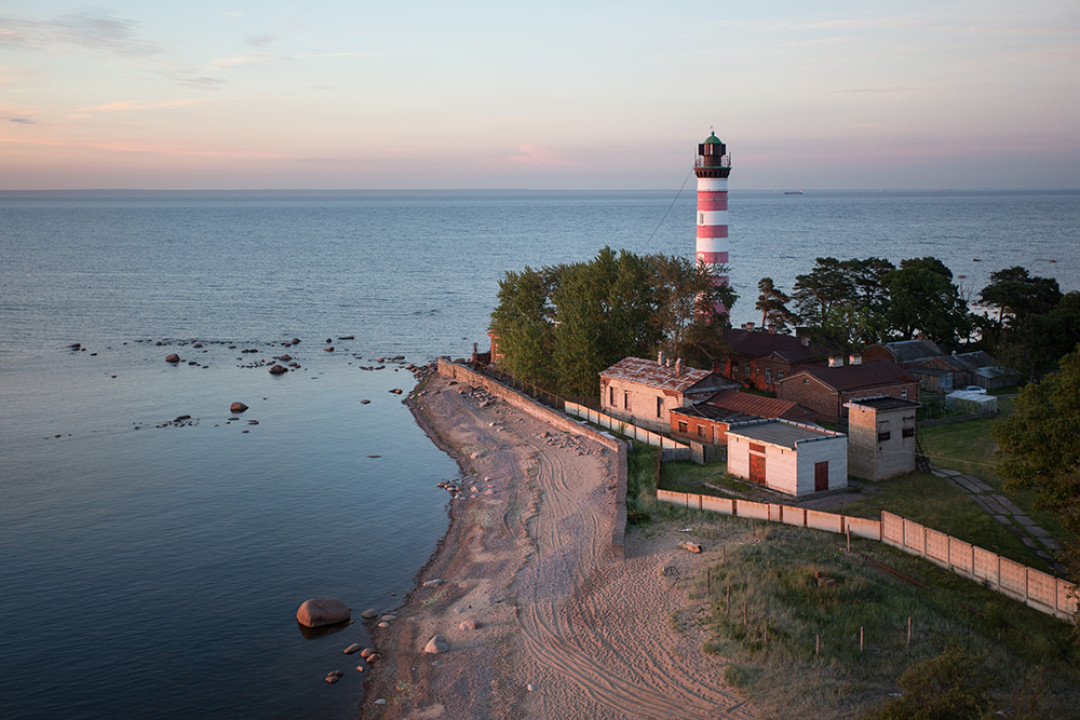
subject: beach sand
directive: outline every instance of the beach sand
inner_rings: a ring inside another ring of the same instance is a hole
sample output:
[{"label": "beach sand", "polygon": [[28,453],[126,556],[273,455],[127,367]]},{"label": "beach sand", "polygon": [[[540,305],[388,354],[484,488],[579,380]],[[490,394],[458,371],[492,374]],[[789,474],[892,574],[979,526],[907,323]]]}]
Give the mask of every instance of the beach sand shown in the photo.
[{"label": "beach sand", "polygon": [[[615,501],[615,455],[595,443],[558,431],[479,390],[435,375],[411,401],[418,420],[438,445],[457,459],[465,478],[459,499],[452,500],[449,531],[390,626],[372,629],[380,657],[367,672],[362,718],[487,718],[600,719],[754,718],[754,711],[723,682],[724,659],[702,652],[704,606],[687,595],[689,579],[703,568],[703,558],[676,548],[681,537],[674,527],[654,526],[627,534],[624,560],[611,554]],[[422,651],[436,633],[446,639],[449,650],[439,655]]]}]

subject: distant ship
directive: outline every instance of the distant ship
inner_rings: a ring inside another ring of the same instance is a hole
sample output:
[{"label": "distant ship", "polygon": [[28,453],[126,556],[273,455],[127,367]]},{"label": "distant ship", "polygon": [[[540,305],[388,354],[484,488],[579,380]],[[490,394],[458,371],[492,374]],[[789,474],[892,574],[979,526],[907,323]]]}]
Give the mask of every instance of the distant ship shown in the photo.
[{"label": "distant ship", "polygon": [[800,190],[794,190],[792,191],[785,191],[784,194],[787,195],[802,195],[804,191]]}]

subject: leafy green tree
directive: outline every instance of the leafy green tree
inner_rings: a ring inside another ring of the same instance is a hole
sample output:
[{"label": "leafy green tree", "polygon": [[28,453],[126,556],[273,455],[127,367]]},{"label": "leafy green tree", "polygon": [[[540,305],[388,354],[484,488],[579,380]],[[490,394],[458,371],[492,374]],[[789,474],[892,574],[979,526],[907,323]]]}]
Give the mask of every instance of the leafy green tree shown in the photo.
[{"label": "leafy green tree", "polygon": [[947,346],[953,346],[970,335],[974,327],[974,321],[957,285],[952,282],[952,272],[937,258],[925,257],[901,261],[900,267],[887,273],[882,281],[889,294],[889,303],[885,314],[891,334],[898,339],[912,339],[918,330],[931,340]]},{"label": "leafy green tree", "polygon": [[606,307],[605,286],[595,281],[598,275],[603,275],[606,269],[601,265],[576,264],[570,267],[563,273],[560,285],[552,295],[556,306],[556,322],[554,330],[554,349],[550,361],[553,366],[558,388],[563,393],[578,397],[596,395],[599,387],[598,373],[610,364],[607,360],[609,347],[616,342],[606,334]]},{"label": "leafy green tree", "polygon": [[952,646],[938,656],[909,667],[897,680],[902,692],[899,697],[889,699],[873,717],[876,720],[989,720],[994,717],[990,692],[991,679],[980,669],[981,659]]},{"label": "leafy green tree", "polygon": [[1028,270],[1019,265],[992,273],[990,277],[991,282],[980,293],[980,300],[983,304],[998,309],[998,326],[1013,326],[1031,315],[1047,313],[1057,306],[1062,297],[1057,281],[1051,278],[1035,277],[1030,276]]},{"label": "leafy green tree", "polygon": [[[1015,411],[1005,420],[993,426],[992,431],[999,453],[998,473],[1006,482],[1009,491],[1030,490],[1035,492],[1039,506],[1054,512],[1074,535],[1080,534],[1080,345],[1061,359],[1059,372],[1048,375],[1039,382],[1026,385],[1015,400]],[[1064,549],[1070,576],[1075,581],[1080,581],[1080,546],[1074,543]]]},{"label": "leafy green tree", "polygon": [[654,270],[653,282],[656,293],[656,310],[654,319],[662,337],[660,347],[671,357],[681,357],[690,365],[715,365],[723,355],[722,331],[729,326],[728,315],[712,312],[717,303],[721,303],[730,311],[738,297],[729,285],[716,285],[714,276],[706,266],[678,256],[661,255],[649,256]]},{"label": "leafy green tree", "polygon": [[549,303],[549,294],[557,276],[555,271],[526,268],[521,272],[508,271],[505,278],[499,282],[498,304],[492,314],[491,331],[497,336],[499,348],[504,357],[502,364],[507,371],[519,379],[543,386],[550,386],[554,378],[550,357],[554,346],[552,307]]},{"label": "leafy green tree", "polygon": [[857,290],[849,270],[844,263],[832,257],[818,257],[811,273],[796,276],[792,296],[796,304],[800,321],[807,325],[821,327],[827,327],[835,325],[833,315],[839,306],[855,301],[857,297]]},{"label": "leafy green tree", "polygon": [[758,284],[759,296],[755,307],[762,312],[762,327],[775,326],[778,332],[785,332],[796,320],[795,314],[787,308],[792,298],[775,286],[774,281],[769,276],[760,280]]}]

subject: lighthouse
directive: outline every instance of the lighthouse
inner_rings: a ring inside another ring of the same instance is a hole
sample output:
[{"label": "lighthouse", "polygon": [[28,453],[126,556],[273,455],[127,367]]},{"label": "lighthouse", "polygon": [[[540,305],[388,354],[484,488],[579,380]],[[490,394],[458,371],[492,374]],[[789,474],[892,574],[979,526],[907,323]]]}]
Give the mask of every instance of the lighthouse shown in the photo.
[{"label": "lighthouse", "polygon": [[[729,260],[727,181],[730,171],[730,156],[724,143],[713,132],[699,146],[694,168],[697,179],[697,218],[696,259],[698,263],[704,263],[714,277],[714,285],[729,285],[729,278],[724,269]],[[722,303],[716,303],[715,313],[727,313]]]}]

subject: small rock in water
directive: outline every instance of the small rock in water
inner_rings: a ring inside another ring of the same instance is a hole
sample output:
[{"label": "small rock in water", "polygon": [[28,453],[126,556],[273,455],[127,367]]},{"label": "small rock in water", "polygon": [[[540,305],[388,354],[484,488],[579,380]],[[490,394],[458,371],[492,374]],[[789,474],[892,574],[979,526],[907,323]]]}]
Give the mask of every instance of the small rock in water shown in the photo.
[{"label": "small rock in water", "polygon": [[362,619],[374,619],[379,616],[379,612],[376,609],[371,608],[364,610],[361,614]]},{"label": "small rock in water", "polygon": [[165,361],[172,364],[177,364],[180,362],[180,358],[177,353],[173,353],[166,356]]},{"label": "small rock in water", "polygon": [[236,401],[238,402],[233,402],[230,406],[230,412],[237,413],[241,413],[250,408],[242,402]]},{"label": "small rock in water", "polygon": [[288,372],[287,368],[283,366],[275,364],[269,368],[269,373],[273,375],[279,375]]},{"label": "small rock in water", "polygon": [[334,352],[335,350],[334,346],[330,346],[324,347],[323,350],[327,352]]},{"label": "small rock in water", "polygon": [[360,401],[360,404],[364,405],[369,404],[370,404],[371,401],[367,399],[365,399]]},{"label": "small rock in water", "polygon": [[353,654],[361,650],[362,650],[363,646],[358,643],[353,643],[344,649],[343,652],[345,654]]}]

